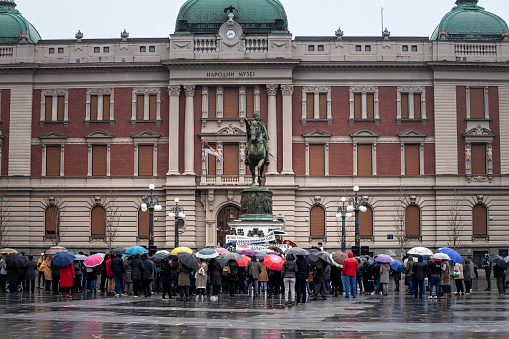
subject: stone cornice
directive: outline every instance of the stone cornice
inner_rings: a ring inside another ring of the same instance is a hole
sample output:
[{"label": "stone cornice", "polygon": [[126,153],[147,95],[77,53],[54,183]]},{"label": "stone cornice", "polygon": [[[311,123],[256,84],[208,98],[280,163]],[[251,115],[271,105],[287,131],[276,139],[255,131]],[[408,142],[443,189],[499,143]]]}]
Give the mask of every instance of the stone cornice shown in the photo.
[{"label": "stone cornice", "polygon": [[299,64],[300,60],[285,60],[266,59],[262,60],[250,60],[248,61],[242,60],[175,60],[163,61],[163,64],[166,64],[169,70],[184,69],[192,68],[193,69],[293,69]]},{"label": "stone cornice", "polygon": [[509,71],[509,63],[487,63],[481,62],[477,63],[455,62],[431,62],[427,64],[429,68],[434,71],[473,71],[480,72],[478,71],[487,72],[485,71],[492,72]]},{"label": "stone cornice", "polygon": [[430,70],[426,63],[406,63],[396,62],[392,63],[376,62],[318,62],[303,62],[301,61],[294,71],[343,71],[347,70],[352,71],[371,71],[375,70],[380,71],[428,71]]},{"label": "stone cornice", "polygon": [[64,65],[60,64],[44,65],[39,67],[34,71],[37,73],[44,74],[67,73],[110,73],[133,72],[167,72],[167,68],[158,63],[135,64],[131,63],[111,63],[102,65],[82,63],[83,64],[75,64],[71,65],[67,64]]}]

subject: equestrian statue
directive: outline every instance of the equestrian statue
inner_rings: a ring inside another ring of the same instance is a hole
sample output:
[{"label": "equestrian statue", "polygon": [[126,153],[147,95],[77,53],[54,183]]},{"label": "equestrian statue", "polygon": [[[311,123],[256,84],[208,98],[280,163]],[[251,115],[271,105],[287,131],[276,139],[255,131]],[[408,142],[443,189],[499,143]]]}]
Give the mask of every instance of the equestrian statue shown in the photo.
[{"label": "equestrian statue", "polygon": [[257,167],[258,169],[257,181],[260,188],[261,187],[263,174],[265,167],[269,165],[269,147],[268,142],[269,138],[265,124],[260,120],[260,116],[258,112],[255,112],[252,120],[244,119],[247,129],[247,141],[245,151],[245,163],[250,169],[252,177],[252,182],[251,186],[253,189],[256,185],[255,177]]}]

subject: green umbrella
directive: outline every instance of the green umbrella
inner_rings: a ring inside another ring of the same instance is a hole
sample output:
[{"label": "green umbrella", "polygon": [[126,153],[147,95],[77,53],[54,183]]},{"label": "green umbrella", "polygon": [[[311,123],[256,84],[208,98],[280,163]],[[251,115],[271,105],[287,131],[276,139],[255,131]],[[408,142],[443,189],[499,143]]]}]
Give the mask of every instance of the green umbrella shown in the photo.
[{"label": "green umbrella", "polygon": [[205,259],[210,259],[215,258],[219,256],[219,253],[216,252],[215,249],[211,248],[204,248],[202,249],[196,253],[196,257],[198,258]]}]

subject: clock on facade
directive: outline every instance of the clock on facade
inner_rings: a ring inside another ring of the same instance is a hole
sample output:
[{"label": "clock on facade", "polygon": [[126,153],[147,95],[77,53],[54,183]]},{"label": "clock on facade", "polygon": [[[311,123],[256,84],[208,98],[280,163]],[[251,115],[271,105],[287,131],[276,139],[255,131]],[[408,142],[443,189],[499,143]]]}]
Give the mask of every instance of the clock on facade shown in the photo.
[{"label": "clock on facade", "polygon": [[230,39],[233,39],[236,35],[236,31],[233,29],[228,29],[226,32],[226,37]]}]

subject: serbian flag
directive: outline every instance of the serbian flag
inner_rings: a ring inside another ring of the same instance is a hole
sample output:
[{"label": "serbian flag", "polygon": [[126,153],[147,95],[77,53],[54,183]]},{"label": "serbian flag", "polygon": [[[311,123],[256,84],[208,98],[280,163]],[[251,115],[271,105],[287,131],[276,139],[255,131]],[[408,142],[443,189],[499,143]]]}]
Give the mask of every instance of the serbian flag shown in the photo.
[{"label": "serbian flag", "polygon": [[223,160],[223,158],[219,152],[213,148],[209,146],[207,142],[204,142],[204,145],[205,153],[211,154],[212,155],[218,157]]},{"label": "serbian flag", "polygon": [[272,153],[269,153],[270,157],[275,161],[276,161],[276,159]]}]

